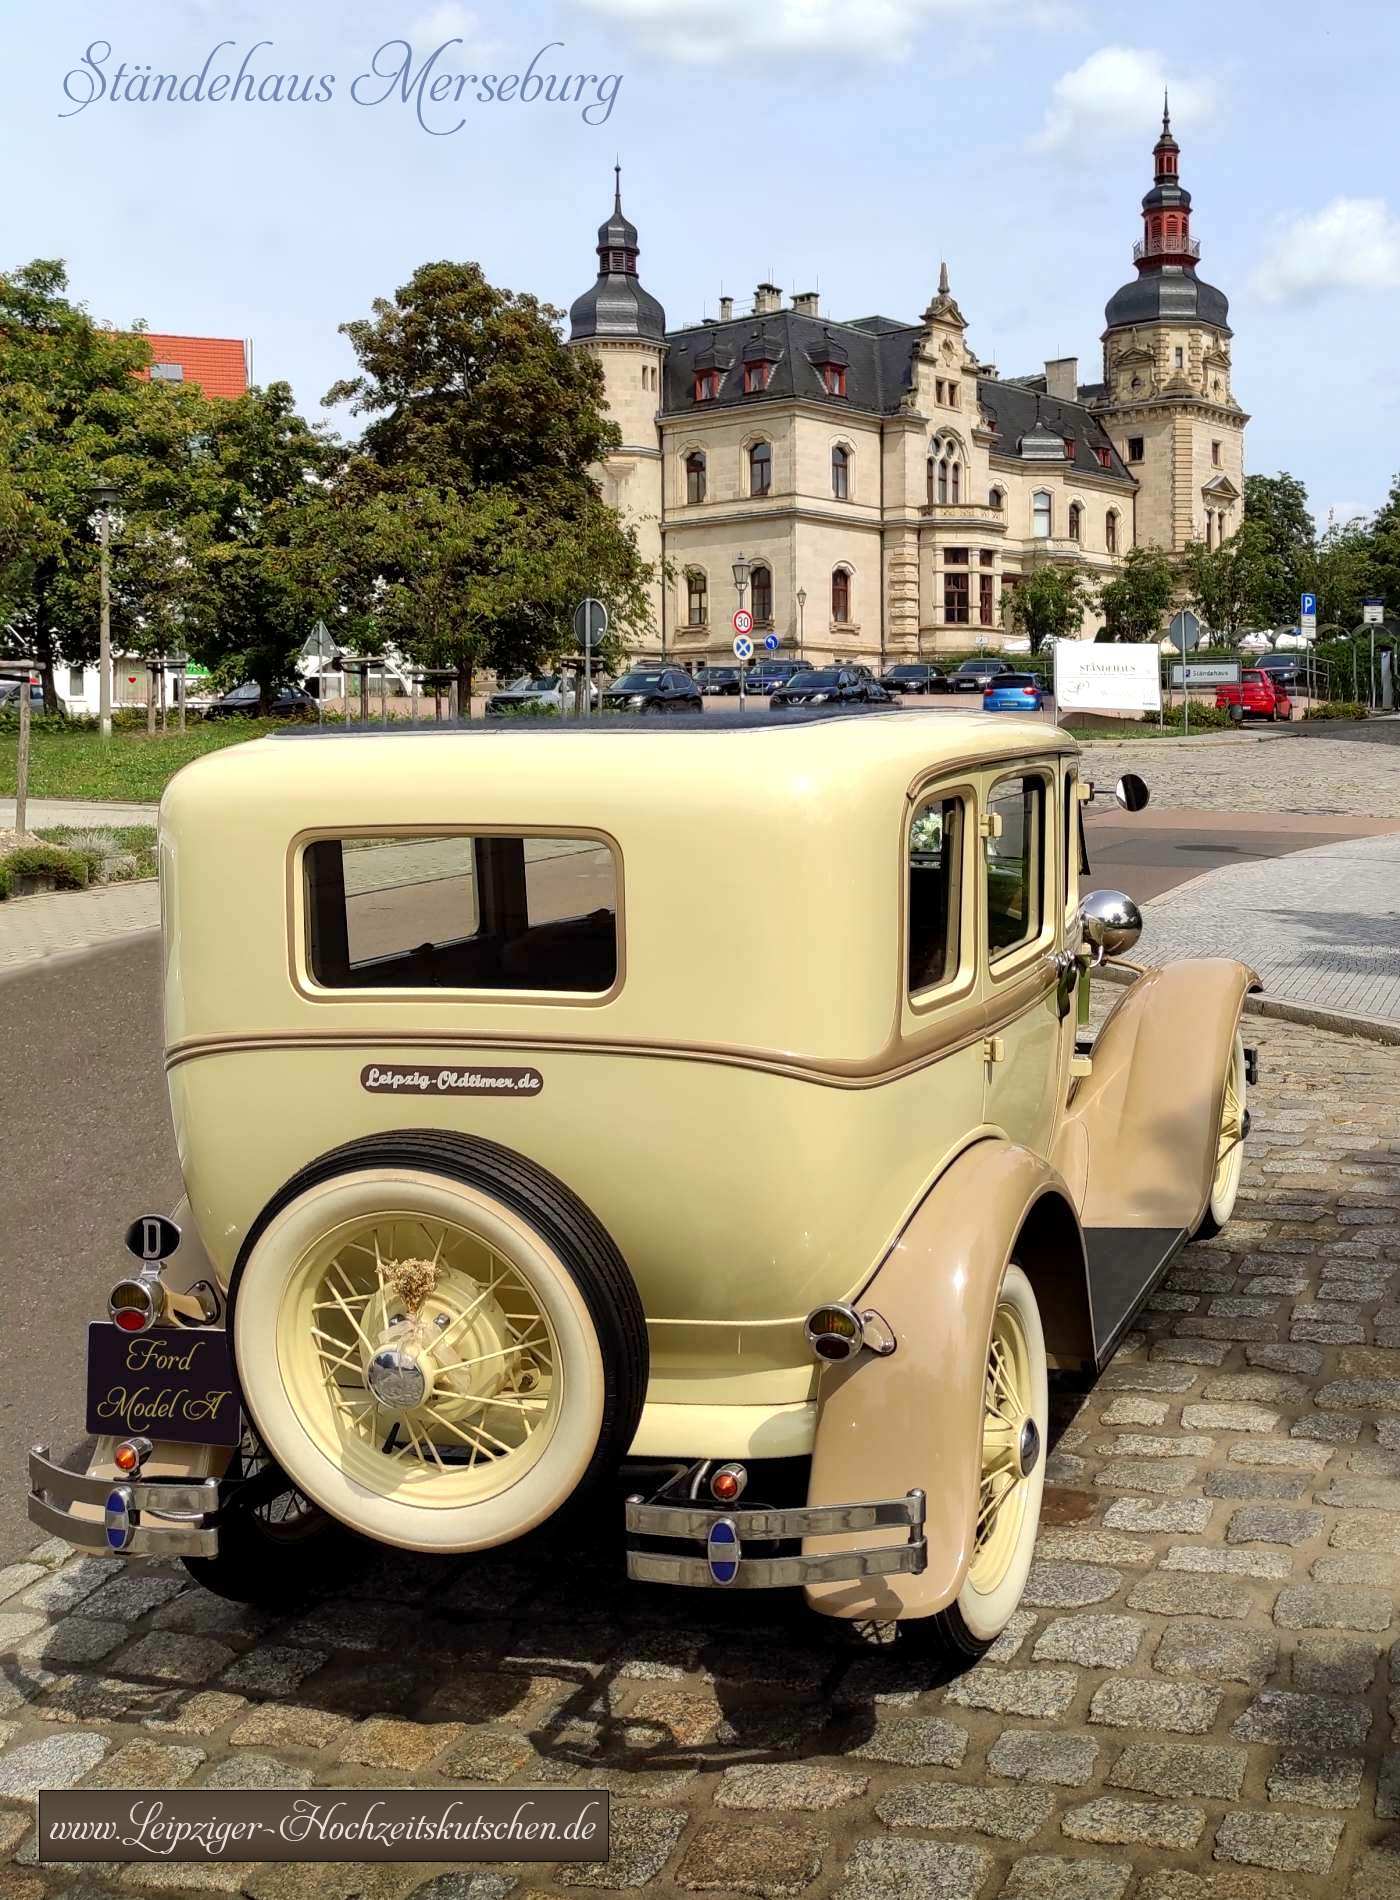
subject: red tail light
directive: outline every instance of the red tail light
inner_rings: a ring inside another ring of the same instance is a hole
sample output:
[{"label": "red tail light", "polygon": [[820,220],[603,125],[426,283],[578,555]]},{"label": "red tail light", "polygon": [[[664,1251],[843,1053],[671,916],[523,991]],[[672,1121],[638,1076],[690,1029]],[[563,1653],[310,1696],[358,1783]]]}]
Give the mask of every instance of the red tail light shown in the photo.
[{"label": "red tail light", "polygon": [[163,1290],[159,1282],[142,1279],[127,1279],[116,1284],[109,1297],[109,1316],[120,1329],[133,1333],[145,1331],[155,1324],[163,1308]]}]

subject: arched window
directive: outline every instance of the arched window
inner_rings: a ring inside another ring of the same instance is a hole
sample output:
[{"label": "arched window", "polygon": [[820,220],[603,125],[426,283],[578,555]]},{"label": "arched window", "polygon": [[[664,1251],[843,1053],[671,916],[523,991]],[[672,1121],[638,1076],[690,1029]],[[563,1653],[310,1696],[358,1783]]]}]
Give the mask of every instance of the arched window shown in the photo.
[{"label": "arched window", "polygon": [[686,573],[687,601],[687,626],[699,627],[708,624],[708,604],[707,577],[703,570],[689,569]]},{"label": "arched window", "polygon": [[1033,519],[1032,532],[1034,538],[1050,538],[1052,531],[1052,497],[1048,491],[1036,491],[1032,498],[1032,509]]},{"label": "arched window", "polygon": [[946,504],[949,499],[949,461],[945,455],[939,462],[937,480],[937,499],[940,504]]},{"label": "arched window", "polygon": [[686,499],[689,504],[701,503],[706,499],[707,485],[707,466],[705,454],[696,450],[685,457]]},{"label": "arched window", "polygon": [[1205,515],[1205,544],[1208,550],[1214,546],[1214,515],[1212,510],[1207,509]]},{"label": "arched window", "polygon": [[935,479],[936,461],[931,453],[926,463],[926,504],[932,506],[935,500]]},{"label": "arched window", "polygon": [[957,504],[960,500],[960,477],[961,473],[960,464],[955,460],[951,465],[950,477],[951,493],[951,501]]},{"label": "arched window", "polygon": [[1082,537],[1082,509],[1080,504],[1076,502],[1070,505],[1068,512],[1068,535],[1072,540],[1079,541]]},{"label": "arched window", "polygon": [[772,572],[764,565],[755,565],[751,571],[751,609],[756,625],[771,623],[773,616]]},{"label": "arched window", "polygon": [[849,499],[850,451],[844,446],[839,444],[833,447],[831,455],[831,475],[833,497],[840,499]]},{"label": "arched window", "polygon": [[1118,527],[1119,517],[1117,511],[1111,509],[1106,513],[1105,524],[1105,539],[1106,549],[1109,554],[1116,554],[1118,550]]},{"label": "arched window", "polygon": [[752,445],[749,451],[750,496],[767,495],[772,489],[772,458],[771,445],[764,440]]},{"label": "arched window", "polygon": [[1005,499],[1004,492],[998,487],[992,487],[989,493],[988,501],[990,507],[1000,510],[1004,508]]},{"label": "arched window", "polygon": [[842,566],[833,570],[831,584],[831,619],[834,624],[843,625],[850,623],[850,571]]}]

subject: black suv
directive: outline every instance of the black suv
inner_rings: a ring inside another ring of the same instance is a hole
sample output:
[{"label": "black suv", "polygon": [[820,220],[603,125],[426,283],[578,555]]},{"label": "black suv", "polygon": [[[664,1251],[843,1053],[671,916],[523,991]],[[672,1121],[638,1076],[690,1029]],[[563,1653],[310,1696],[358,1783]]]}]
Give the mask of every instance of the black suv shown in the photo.
[{"label": "black suv", "polygon": [[603,711],[654,714],[699,713],[703,711],[702,698],[694,680],[680,668],[668,667],[635,667],[613,684],[603,696]]},{"label": "black suv", "polygon": [[987,656],[964,661],[949,678],[947,683],[948,689],[954,692],[973,692],[981,694],[989,683],[998,676],[1012,670],[1004,661]]},{"label": "black suv", "polygon": [[740,690],[740,676],[738,667],[726,665],[708,668],[695,679],[700,691],[709,696],[738,695]]},{"label": "black suv", "polygon": [[767,658],[756,663],[750,668],[746,682],[746,690],[753,693],[768,694],[780,688],[798,672],[804,670],[800,662]]},{"label": "black suv", "polygon": [[902,663],[893,666],[880,676],[880,682],[888,691],[898,694],[923,694],[948,691],[948,684],[942,672],[934,666],[916,663]]},{"label": "black suv", "polygon": [[854,666],[816,668],[798,673],[772,695],[769,705],[774,709],[821,704],[889,702],[890,696],[883,686],[865,671]]}]

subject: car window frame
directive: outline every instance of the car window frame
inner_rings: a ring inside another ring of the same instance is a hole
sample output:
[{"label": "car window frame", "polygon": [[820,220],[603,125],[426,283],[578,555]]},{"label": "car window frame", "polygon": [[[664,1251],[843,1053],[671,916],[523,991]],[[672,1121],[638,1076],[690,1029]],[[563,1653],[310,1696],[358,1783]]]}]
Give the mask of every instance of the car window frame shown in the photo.
[{"label": "car window frame", "polygon": [[[906,799],[900,838],[900,891],[899,980],[903,1011],[917,1024],[933,1014],[975,995],[978,981],[979,920],[977,910],[977,850],[968,847],[980,843],[980,801],[976,779],[964,772],[945,778],[934,773],[911,789]],[[920,811],[929,803],[957,798],[963,805],[963,820],[958,869],[959,902],[957,956],[952,970],[940,981],[915,992],[909,984],[910,929],[910,856],[913,825]]]},{"label": "car window frame", "polygon": [[1060,929],[1058,906],[1054,904],[1049,893],[1058,892],[1059,816],[1056,801],[1057,766],[1043,759],[1009,759],[990,769],[982,787],[982,816],[990,816],[998,787],[1012,779],[1038,779],[1042,786],[1041,822],[1039,827],[1040,925],[1035,934],[993,956],[990,939],[989,889],[986,873],[988,839],[979,832],[977,856],[977,902],[979,939],[989,984],[995,989],[1023,977],[1029,967],[1053,948]]}]

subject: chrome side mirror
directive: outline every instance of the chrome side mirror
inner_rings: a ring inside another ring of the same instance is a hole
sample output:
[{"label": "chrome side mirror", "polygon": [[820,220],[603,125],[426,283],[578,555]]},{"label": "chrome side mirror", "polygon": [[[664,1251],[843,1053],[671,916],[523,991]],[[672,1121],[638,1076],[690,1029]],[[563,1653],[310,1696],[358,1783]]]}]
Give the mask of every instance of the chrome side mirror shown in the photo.
[{"label": "chrome side mirror", "polygon": [[1093,953],[1092,960],[1097,966],[1109,958],[1124,955],[1135,947],[1141,934],[1143,922],[1139,907],[1126,893],[1110,890],[1089,892],[1081,902],[1079,916],[1084,938]]},{"label": "chrome side mirror", "polygon": [[1150,791],[1144,780],[1136,774],[1128,773],[1119,780],[1115,789],[1115,798],[1122,808],[1129,812],[1136,812],[1146,808],[1150,799]]}]

